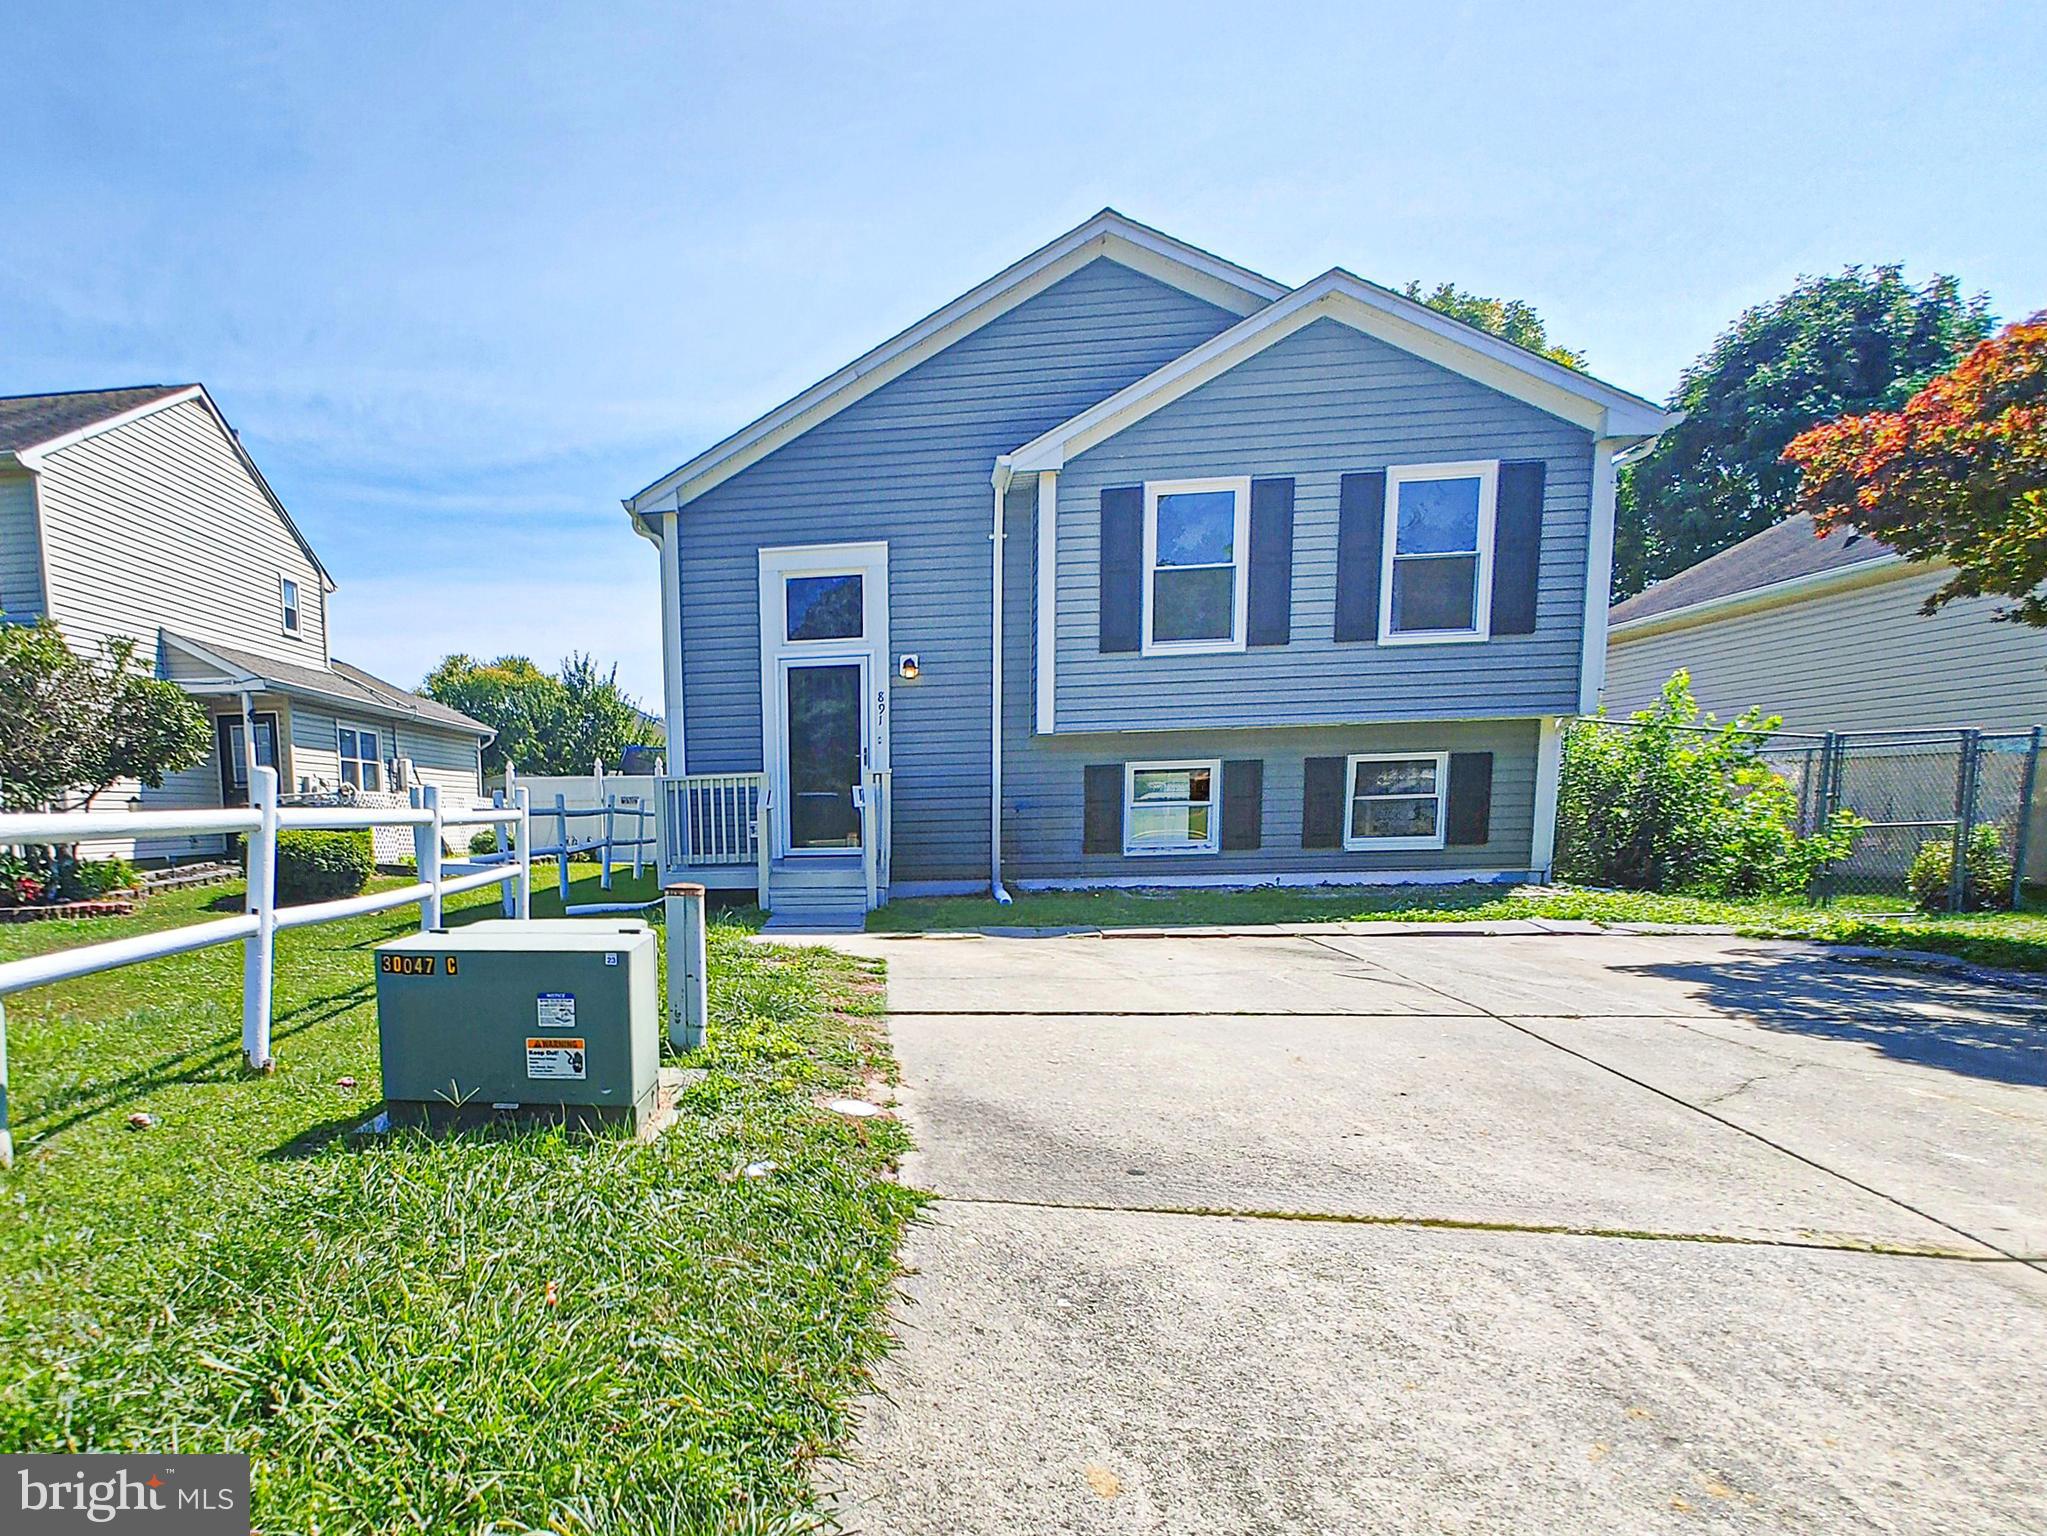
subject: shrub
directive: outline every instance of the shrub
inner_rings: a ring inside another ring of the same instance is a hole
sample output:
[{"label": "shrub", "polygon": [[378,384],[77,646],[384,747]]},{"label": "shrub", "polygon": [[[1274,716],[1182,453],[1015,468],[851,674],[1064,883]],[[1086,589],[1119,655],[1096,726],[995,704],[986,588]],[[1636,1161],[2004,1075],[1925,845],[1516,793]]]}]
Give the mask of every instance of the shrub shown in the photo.
[{"label": "shrub", "polygon": [[102,860],[74,862],[65,864],[62,885],[63,894],[70,899],[95,899],[109,892],[134,888],[139,882],[139,875],[134,865],[125,859],[114,857]]},{"label": "shrub", "polygon": [[1798,798],[1791,785],[1765,763],[1759,752],[1778,722],[1753,710],[1723,726],[1700,714],[1685,671],[1670,678],[1656,707],[1637,713],[1626,730],[1592,720],[1573,727],[1566,737],[1559,797],[1559,874],[1568,879],[1602,886],[1736,898],[1805,896],[1824,866],[1847,856],[1862,821],[1849,812],[1838,812],[1826,829],[1806,837],[1798,834]]},{"label": "shrub", "polygon": [[278,901],[288,905],[336,899],[362,892],[375,868],[372,840],[369,830],[327,832],[302,830],[287,830],[277,833],[276,882]]},{"label": "shrub", "polygon": [[[487,827],[474,832],[469,842],[469,851],[474,854],[483,854],[497,851],[497,828]],[[512,840],[508,836],[508,847]]]},{"label": "shrub", "polygon": [[[2004,910],[2011,906],[2014,868],[1997,827],[1985,825],[1974,828],[1965,851],[1960,911]],[[1908,872],[1907,884],[1916,906],[1927,913],[1948,911],[1953,878],[1953,850],[1951,838],[1924,841]]]}]

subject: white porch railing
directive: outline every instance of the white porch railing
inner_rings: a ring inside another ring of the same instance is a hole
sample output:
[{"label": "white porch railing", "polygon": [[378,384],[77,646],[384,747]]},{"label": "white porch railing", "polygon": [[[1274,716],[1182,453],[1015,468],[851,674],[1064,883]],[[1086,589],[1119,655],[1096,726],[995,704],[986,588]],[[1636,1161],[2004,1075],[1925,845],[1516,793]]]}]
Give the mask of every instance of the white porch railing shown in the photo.
[{"label": "white porch railing", "polygon": [[891,774],[888,770],[869,771],[858,793],[861,828],[861,847],[866,910],[873,911],[880,905],[880,894],[887,888],[889,881]]},{"label": "white porch railing", "polygon": [[[242,915],[0,963],[0,999],[24,989],[238,940],[244,943],[243,1054],[252,1071],[270,1067],[274,933],[417,903],[423,931],[440,927],[444,898],[494,884],[505,884],[507,915],[530,917],[530,822],[523,788],[508,806],[501,794],[490,808],[442,810],[436,788],[428,785],[410,807],[279,807],[276,770],[258,765],[251,786],[251,806],[231,809],[0,814],[0,846],[58,845],[134,835],[246,834],[248,851],[246,911]],[[276,840],[281,829],[355,830],[394,825],[413,827],[419,879],[401,887],[320,903],[279,907],[275,896]],[[516,849],[456,866],[456,873],[444,874],[441,847],[447,827],[493,826],[517,829]],[[0,1168],[11,1164],[13,1149],[8,1117],[5,1012],[0,1005]]]},{"label": "white porch railing", "polygon": [[757,864],[764,869],[771,854],[771,833],[765,825],[772,804],[764,773],[734,773],[673,777],[663,780],[662,837],[668,867]]}]

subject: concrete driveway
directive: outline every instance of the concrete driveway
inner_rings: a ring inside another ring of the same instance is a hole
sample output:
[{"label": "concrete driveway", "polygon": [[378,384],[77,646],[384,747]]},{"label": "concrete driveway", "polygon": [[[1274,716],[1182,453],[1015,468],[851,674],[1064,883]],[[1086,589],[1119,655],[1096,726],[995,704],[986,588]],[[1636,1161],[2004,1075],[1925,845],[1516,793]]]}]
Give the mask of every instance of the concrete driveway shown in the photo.
[{"label": "concrete driveway", "polygon": [[839,1518],[856,1533],[2047,1530],[2047,996],[1837,959],[1809,946],[1699,937],[1501,936],[1414,929],[1400,935],[850,939],[887,959],[904,1106],[921,1144],[908,1176],[943,1196],[912,1241],[901,1337],[840,1480]]}]

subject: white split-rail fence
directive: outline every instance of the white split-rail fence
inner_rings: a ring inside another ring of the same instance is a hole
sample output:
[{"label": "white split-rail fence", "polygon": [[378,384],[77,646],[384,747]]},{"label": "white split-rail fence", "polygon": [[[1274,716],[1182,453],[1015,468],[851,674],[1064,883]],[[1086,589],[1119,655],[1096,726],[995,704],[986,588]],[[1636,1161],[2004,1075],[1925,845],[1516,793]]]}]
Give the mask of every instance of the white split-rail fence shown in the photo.
[{"label": "white split-rail fence", "polygon": [[[595,806],[570,806],[564,792],[553,793],[552,804],[529,804],[531,818],[536,821],[555,820],[555,840],[532,851],[529,858],[551,858],[556,862],[559,893],[569,916],[633,909],[652,903],[568,905],[570,886],[569,864],[573,856],[592,855],[600,862],[600,888],[609,892],[613,887],[613,867],[628,850],[634,879],[638,881],[646,863],[657,863],[656,812],[641,795],[622,797],[605,789],[601,767],[593,782],[605,798]],[[473,863],[486,866],[511,858],[501,843],[499,852],[472,856]],[[519,787],[516,770],[508,766],[505,780],[507,791],[527,792]],[[632,836],[622,835],[629,822]]]},{"label": "white split-rail fence", "polygon": [[[275,768],[256,766],[249,805],[241,808],[0,814],[0,846],[60,845],[107,837],[142,835],[244,834],[247,838],[247,894],[244,914],[0,963],[0,1168],[12,1163],[13,1146],[7,1108],[6,997],[20,991],[145,961],[239,941],[243,943],[243,1055],[250,1070],[265,1071],[273,1064],[271,1036],[275,933],[418,904],[422,930],[439,928],[446,898],[495,884],[503,885],[506,916],[529,919],[532,851],[526,791],[497,794],[489,807],[442,807],[434,785],[416,791],[411,807],[281,807]],[[392,825],[413,826],[418,879],[392,889],[310,904],[279,907],[275,889],[277,834],[286,830],[359,830]],[[500,853],[445,866],[441,850],[445,828],[496,826]],[[505,850],[506,833],[515,830],[514,847]]]}]

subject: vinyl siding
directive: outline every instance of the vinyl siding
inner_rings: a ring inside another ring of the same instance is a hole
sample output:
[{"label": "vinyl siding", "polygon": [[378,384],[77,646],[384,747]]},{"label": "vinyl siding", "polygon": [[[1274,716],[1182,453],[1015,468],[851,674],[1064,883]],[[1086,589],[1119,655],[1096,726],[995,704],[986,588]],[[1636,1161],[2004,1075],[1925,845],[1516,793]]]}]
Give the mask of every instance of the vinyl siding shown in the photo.
[{"label": "vinyl siding", "polygon": [[[1592,444],[1588,432],[1336,322],[1319,320],[1069,462],[1059,477],[1056,730],[1064,732],[1434,719],[1458,716],[1527,717],[1576,709],[1581,649]],[[1547,467],[1536,632],[1475,643],[1393,646],[1333,641],[1339,485],[1343,473],[1395,465],[1475,459],[1542,459]],[[1238,475],[1296,479],[1291,644],[1236,653],[1149,656],[1099,653],[1099,506],[1102,487],[1156,480]],[[1034,546],[1029,509],[1009,533]],[[1011,686],[1029,687],[1029,670],[1010,673]]]},{"label": "vinyl siding", "polygon": [[[42,533],[48,556],[50,611],[76,646],[111,637],[133,637],[149,648],[159,627],[302,665],[325,666],[327,656],[322,578],[201,402],[194,400],[170,407],[48,455],[41,476]],[[281,630],[279,576],[299,582],[302,615],[300,635],[288,636]]]},{"label": "vinyl siding", "polygon": [[1811,731],[1952,727],[2023,730],[2047,722],[2047,632],[1992,621],[1999,602],[1989,598],[1960,600],[1930,617],[1919,614],[1920,604],[1946,579],[1941,572],[1917,570],[1871,585],[1636,638],[1623,634],[1611,638],[1604,700],[1609,713],[1622,716],[1650,705],[1676,669],[1689,669],[1700,704],[1725,720],[1752,706],[1782,716],[1787,729]]},{"label": "vinyl siding", "polygon": [[28,472],[0,473],[0,614],[12,620],[32,620],[44,611],[40,542],[36,516],[34,478]]},{"label": "vinyl siding", "polygon": [[[1214,335],[1238,317],[1101,257],[792,441],[683,508],[682,566],[688,772],[758,772],[762,767],[756,553],[762,545],[888,541],[891,650],[920,654],[923,675],[912,684],[892,682],[890,743],[895,795],[893,873],[898,880],[962,879],[984,874],[988,866],[990,473],[994,459]],[[1009,685],[1028,692],[1028,672]]]}]

